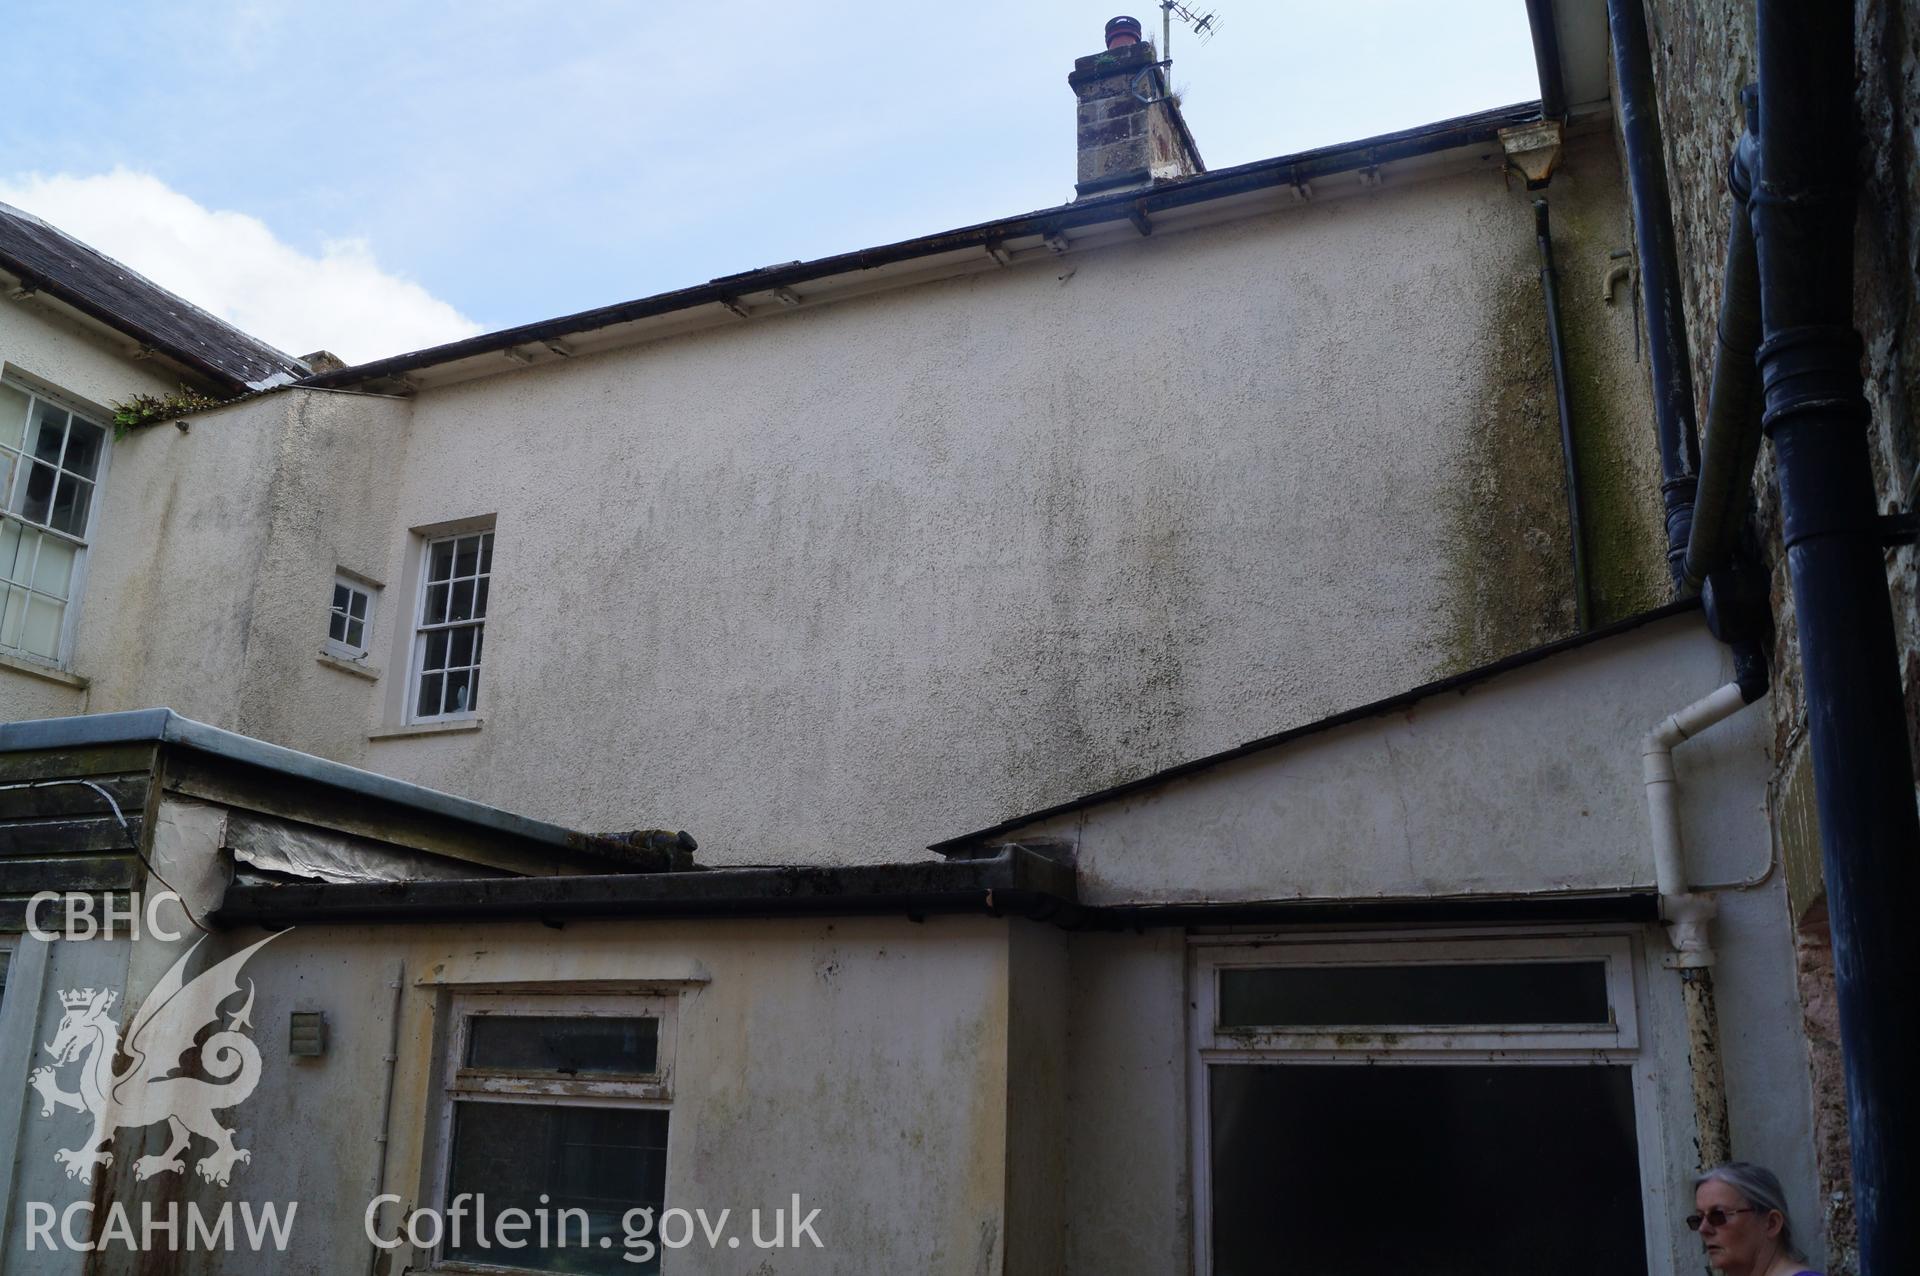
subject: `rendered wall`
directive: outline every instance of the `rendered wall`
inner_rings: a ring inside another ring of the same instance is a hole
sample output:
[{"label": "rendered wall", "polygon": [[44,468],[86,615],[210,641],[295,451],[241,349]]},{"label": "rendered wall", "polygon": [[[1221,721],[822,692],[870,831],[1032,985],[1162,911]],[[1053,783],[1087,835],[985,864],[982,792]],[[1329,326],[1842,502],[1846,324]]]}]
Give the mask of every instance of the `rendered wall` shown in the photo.
[{"label": "rendered wall", "polygon": [[[686,827],[710,862],[893,858],[933,840],[1351,706],[1567,633],[1572,619],[1561,468],[1528,195],[1486,170],[1301,205],[1286,212],[899,291],[421,393],[411,404],[289,391],[203,417],[188,436],[153,432],[126,449],[112,501],[116,561],[100,571],[83,651],[97,710],[159,704],[252,734],[585,829]],[[1604,305],[1596,283],[1626,232],[1610,142],[1577,141],[1552,186],[1602,619],[1661,601],[1657,499],[1628,307]],[[480,731],[368,740],[401,723],[415,528],[490,514],[498,535]],[[316,662],[333,562],[386,582],[368,682]]]},{"label": "rendered wall", "polygon": [[[256,990],[251,1019],[263,1066],[258,1090],[223,1116],[252,1155],[223,1191],[190,1173],[135,1182],[125,1171],[136,1152],[160,1150],[166,1127],[151,1127],[146,1146],[129,1130],[114,1145],[121,1163],[93,1187],[63,1178],[50,1153],[77,1140],[86,1124],[71,1111],[46,1121],[27,1113],[13,1191],[15,1216],[0,1271],[79,1273],[86,1255],[24,1251],[20,1202],[94,1200],[103,1220],[110,1202],[192,1202],[212,1212],[224,1201],[298,1202],[292,1246],[266,1260],[244,1247],[231,1254],[96,1255],[87,1271],[273,1272],[319,1276],[368,1269],[363,1213],[375,1191],[392,981],[405,965],[387,1185],[419,1205],[431,1099],[437,1004],[460,988],[550,985],[563,1001],[582,987],[658,989],[680,996],[666,1184],[668,1205],[735,1210],[735,1231],[746,1236],[746,1210],[787,1204],[795,1192],[814,1209],[823,1249],[676,1251],[668,1270],[756,1270],[767,1274],[1000,1272],[1007,1241],[1008,923],[991,919],[795,921],[570,923],[561,931],[529,925],[292,929],[258,951],[242,972]],[[35,1039],[49,1039],[61,1015],[58,989],[119,984],[127,944],[61,943],[48,969]],[[288,1057],[288,1015],[295,1009],[326,1013],[330,1046],[319,1060]],[[213,952],[236,951],[262,935],[243,931],[208,941]],[[379,1271],[401,1272],[411,1255],[393,1250]],[[169,962],[184,946],[136,945]],[[24,1077],[0,1078],[11,1094]]]}]

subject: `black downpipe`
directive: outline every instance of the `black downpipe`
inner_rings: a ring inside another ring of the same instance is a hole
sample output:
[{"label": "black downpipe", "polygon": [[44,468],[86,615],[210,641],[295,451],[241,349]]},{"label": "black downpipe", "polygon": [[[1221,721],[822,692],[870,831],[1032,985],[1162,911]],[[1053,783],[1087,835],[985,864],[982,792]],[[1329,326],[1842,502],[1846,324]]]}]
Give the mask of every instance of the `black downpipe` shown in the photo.
[{"label": "black downpipe", "polygon": [[1590,596],[1585,555],[1578,469],[1572,427],[1572,414],[1549,223],[1549,206],[1545,199],[1534,200],[1537,245],[1562,447],[1570,535],[1577,632],[1585,632],[1590,626]]},{"label": "black downpipe", "polygon": [[1552,0],[1526,0],[1541,93],[1541,116],[1547,119],[1560,119],[1566,116],[1568,109]]},{"label": "black downpipe", "polygon": [[1618,108],[1642,289],[1660,464],[1670,573],[1678,585],[1690,536],[1699,462],[1694,399],[1661,129],[1657,111],[1648,34],[1642,0],[1608,0],[1609,30],[1617,80]]},{"label": "black downpipe", "polygon": [[1733,198],[1717,325],[1714,368],[1701,447],[1702,456],[1697,498],[1681,584],[1687,592],[1699,591],[1711,575],[1728,566],[1742,526],[1762,436],[1760,380],[1755,356],[1762,338],[1758,267],[1749,210],[1753,178],[1757,167],[1757,94],[1750,88],[1741,94],[1748,124],[1729,167],[1729,189]]},{"label": "black downpipe", "polygon": [[1920,1270],[1920,1232],[1911,1219],[1920,1191],[1920,1089],[1912,992],[1920,983],[1912,909],[1920,894],[1920,822],[1866,432],[1869,417],[1859,365],[1862,343],[1852,324],[1855,125],[1853,115],[1853,5],[1798,0],[1758,0],[1761,171],[1752,198],[1765,340],[1759,355],[1765,390],[1765,427],[1774,444],[1785,544],[1794,595],[1825,872],[1847,1090],[1861,1272],[1866,1276],[1906,1276]]}]

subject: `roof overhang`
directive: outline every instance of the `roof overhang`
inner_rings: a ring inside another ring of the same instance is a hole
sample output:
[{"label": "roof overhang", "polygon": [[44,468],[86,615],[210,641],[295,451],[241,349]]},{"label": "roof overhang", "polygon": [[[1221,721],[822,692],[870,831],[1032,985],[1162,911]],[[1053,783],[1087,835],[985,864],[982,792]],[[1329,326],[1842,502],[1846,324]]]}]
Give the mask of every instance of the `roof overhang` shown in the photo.
[{"label": "roof overhang", "polygon": [[1403,131],[1157,183],[1151,187],[1088,197],[1068,205],[830,257],[757,269],[671,292],[488,334],[304,379],[300,385],[404,391],[443,385],[697,331],[734,325],[803,308],[937,279],[998,270],[1075,252],[1360,194],[1433,176],[1470,171],[1500,172],[1505,164],[1499,132],[1540,118],[1540,104],[1533,102],[1482,112]]}]

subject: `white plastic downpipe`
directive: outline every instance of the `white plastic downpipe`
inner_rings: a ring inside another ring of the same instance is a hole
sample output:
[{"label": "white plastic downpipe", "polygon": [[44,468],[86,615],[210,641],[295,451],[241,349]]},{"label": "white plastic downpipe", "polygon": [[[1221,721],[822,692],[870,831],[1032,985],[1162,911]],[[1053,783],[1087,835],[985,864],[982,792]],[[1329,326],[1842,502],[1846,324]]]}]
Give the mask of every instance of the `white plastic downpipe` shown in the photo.
[{"label": "white plastic downpipe", "polygon": [[1715,960],[1710,925],[1717,912],[1717,894],[1690,891],[1680,830],[1678,792],[1671,754],[1677,745],[1735,714],[1749,702],[1738,682],[1730,683],[1666,718],[1642,739],[1641,750],[1660,910],[1674,951],[1666,961],[1681,977],[1688,1033],[1689,1062],[1695,1105],[1697,1154],[1702,1169],[1731,1160],[1731,1145],[1712,970]]},{"label": "white plastic downpipe", "polygon": [[1730,683],[1666,718],[1643,738],[1641,749],[1644,781],[1650,818],[1655,875],[1663,921],[1667,921],[1678,967],[1711,966],[1714,959],[1707,927],[1718,906],[1713,894],[1690,894],[1680,830],[1678,792],[1672,757],[1675,746],[1733,715],[1748,703],[1739,683]]}]

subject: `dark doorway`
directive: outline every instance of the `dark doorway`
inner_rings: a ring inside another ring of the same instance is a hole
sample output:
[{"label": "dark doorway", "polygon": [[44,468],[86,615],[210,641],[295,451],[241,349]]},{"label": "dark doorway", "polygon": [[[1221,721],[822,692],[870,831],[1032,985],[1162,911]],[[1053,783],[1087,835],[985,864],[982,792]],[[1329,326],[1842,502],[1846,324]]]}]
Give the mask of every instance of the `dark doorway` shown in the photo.
[{"label": "dark doorway", "polygon": [[1642,1212],[1630,1072],[1626,1066],[1428,1065],[1248,1065],[1215,1065],[1210,1069],[1212,1239],[1214,1276],[1371,1276],[1390,1271],[1435,1276],[1485,1276],[1552,1271],[1558,1276],[1646,1276]]}]

